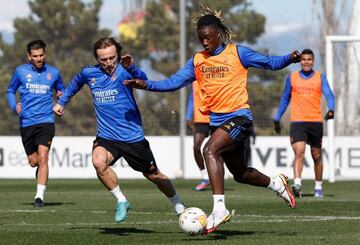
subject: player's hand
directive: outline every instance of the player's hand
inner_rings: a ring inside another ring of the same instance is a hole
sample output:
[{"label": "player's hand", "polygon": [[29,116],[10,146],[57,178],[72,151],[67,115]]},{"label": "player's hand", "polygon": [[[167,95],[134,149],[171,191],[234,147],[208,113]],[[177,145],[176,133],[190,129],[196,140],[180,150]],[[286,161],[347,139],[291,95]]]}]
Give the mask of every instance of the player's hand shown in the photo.
[{"label": "player's hand", "polygon": [[281,125],[279,121],[274,120],[274,131],[278,134],[282,133],[281,132]]},{"label": "player's hand", "polygon": [[330,110],[326,113],[325,118],[326,121],[330,119],[334,119],[334,111]]},{"label": "player's hand", "polygon": [[131,55],[127,54],[126,54],[122,56],[120,62],[121,65],[126,69],[130,67],[133,63],[133,59]]},{"label": "player's hand", "polygon": [[58,90],[56,94],[57,99],[61,98],[60,97],[63,93],[61,90]]},{"label": "player's hand", "polygon": [[125,80],[122,82],[126,85],[130,86],[134,88],[141,89],[146,89],[147,85],[145,81],[144,80],[136,79],[133,79],[129,80]]},{"label": "player's hand", "polygon": [[292,63],[297,63],[301,61],[301,55],[299,51],[297,50],[296,50],[292,52],[291,55],[291,59]]},{"label": "player's hand", "polygon": [[22,103],[20,102],[19,101],[16,105],[16,111],[19,115],[22,109]]},{"label": "player's hand", "polygon": [[64,113],[64,107],[63,107],[57,103],[53,108],[54,113],[58,116],[61,117]]},{"label": "player's hand", "polygon": [[195,126],[194,121],[190,120],[186,120],[186,124],[189,130],[192,130],[190,131],[195,132]]}]

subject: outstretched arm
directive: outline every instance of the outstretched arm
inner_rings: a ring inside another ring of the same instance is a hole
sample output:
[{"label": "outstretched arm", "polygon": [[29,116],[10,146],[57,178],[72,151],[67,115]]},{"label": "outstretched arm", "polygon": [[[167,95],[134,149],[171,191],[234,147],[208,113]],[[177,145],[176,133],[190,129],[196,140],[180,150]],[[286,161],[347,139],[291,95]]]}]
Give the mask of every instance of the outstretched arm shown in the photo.
[{"label": "outstretched arm", "polygon": [[175,91],[192,83],[195,79],[195,75],[193,63],[192,59],[190,59],[183,68],[170,77],[164,80],[156,81],[146,80],[146,81],[139,79],[125,80],[123,84],[136,88],[140,89],[144,89],[152,91],[166,92]]},{"label": "outstretched arm", "polygon": [[251,49],[250,48],[238,45],[237,48],[238,52],[242,65],[246,68],[250,67],[261,68],[271,70],[278,70],[283,68],[287,66],[292,63],[296,63],[300,62],[300,53],[296,50],[294,51],[290,54],[283,56],[275,56],[265,55]]},{"label": "outstretched arm", "polygon": [[58,99],[58,103],[54,106],[53,111],[59,116],[61,116],[64,112],[64,107],[70,100],[82,87],[85,83],[86,80],[85,79],[82,74],[82,73],[76,75],[75,76],[64,91],[60,98]]}]

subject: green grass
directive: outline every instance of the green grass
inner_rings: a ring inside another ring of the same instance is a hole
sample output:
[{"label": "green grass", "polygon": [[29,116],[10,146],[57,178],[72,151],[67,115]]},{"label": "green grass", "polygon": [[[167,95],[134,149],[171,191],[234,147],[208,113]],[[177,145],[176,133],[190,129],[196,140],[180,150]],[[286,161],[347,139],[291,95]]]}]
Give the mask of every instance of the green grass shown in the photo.
[{"label": "green grass", "polygon": [[[226,203],[229,210],[235,209],[236,213],[230,222],[220,227],[218,231],[207,236],[190,237],[180,231],[175,214],[169,202],[152,184],[145,180],[120,180],[121,187],[133,206],[127,221],[121,224],[114,223],[114,199],[97,180],[50,180],[46,194],[46,204],[44,208],[34,208],[32,204],[35,192],[35,180],[0,180],[0,244],[142,244],[263,244],[339,244],[360,244],[360,182],[338,182],[334,184],[324,183],[325,197],[320,201],[311,196],[313,181],[305,181],[303,185],[305,196],[298,200],[298,208],[294,210],[289,209],[282,200],[269,190],[238,184],[231,180],[226,181]],[[198,193],[192,190],[197,180],[175,180],[174,184],[187,206],[198,206],[208,213],[212,207],[212,196],[210,190]]]}]

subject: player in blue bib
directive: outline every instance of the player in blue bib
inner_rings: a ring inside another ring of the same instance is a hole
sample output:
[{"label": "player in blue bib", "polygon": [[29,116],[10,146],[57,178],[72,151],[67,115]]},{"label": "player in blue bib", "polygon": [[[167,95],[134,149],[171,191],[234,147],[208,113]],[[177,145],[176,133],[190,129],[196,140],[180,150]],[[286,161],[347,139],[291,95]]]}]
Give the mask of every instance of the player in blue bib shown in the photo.
[{"label": "player in blue bib", "polygon": [[160,171],[157,166],[148,141],[144,137],[140,113],[133,95],[133,89],[123,84],[124,80],[136,78],[143,79],[147,79],[147,75],[133,64],[131,56],[127,55],[121,57],[122,46],[112,38],[102,38],[95,43],[93,53],[99,64],[92,66],[85,66],[80,73],[75,76],[58,101],[53,110],[57,115],[61,116],[64,112],[64,107],[69,101],[85,84],[90,88],[93,99],[97,121],[97,135],[93,144],[92,161],[97,173],[98,178],[110,192],[114,195],[117,200],[115,220],[119,222],[125,221],[127,217],[127,212],[131,207],[130,203],[121,191],[118,183],[118,179],[116,174],[111,167],[119,158],[123,157],[134,170],[142,172],[145,177],[156,185],[169,199],[173,205],[177,214],[182,213],[185,208],[180,198],[177,194],[169,178]]}]

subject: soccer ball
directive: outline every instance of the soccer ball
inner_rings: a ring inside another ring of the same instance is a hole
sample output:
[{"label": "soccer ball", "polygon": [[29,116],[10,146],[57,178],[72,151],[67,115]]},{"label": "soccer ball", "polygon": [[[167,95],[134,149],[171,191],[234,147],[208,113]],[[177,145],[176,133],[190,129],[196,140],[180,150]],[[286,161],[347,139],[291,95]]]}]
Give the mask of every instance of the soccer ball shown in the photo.
[{"label": "soccer ball", "polygon": [[187,234],[191,236],[194,236],[200,234],[206,229],[207,223],[207,217],[204,211],[199,208],[195,207],[192,207],[185,209],[185,211],[180,215],[179,220],[179,224],[182,231]]}]

